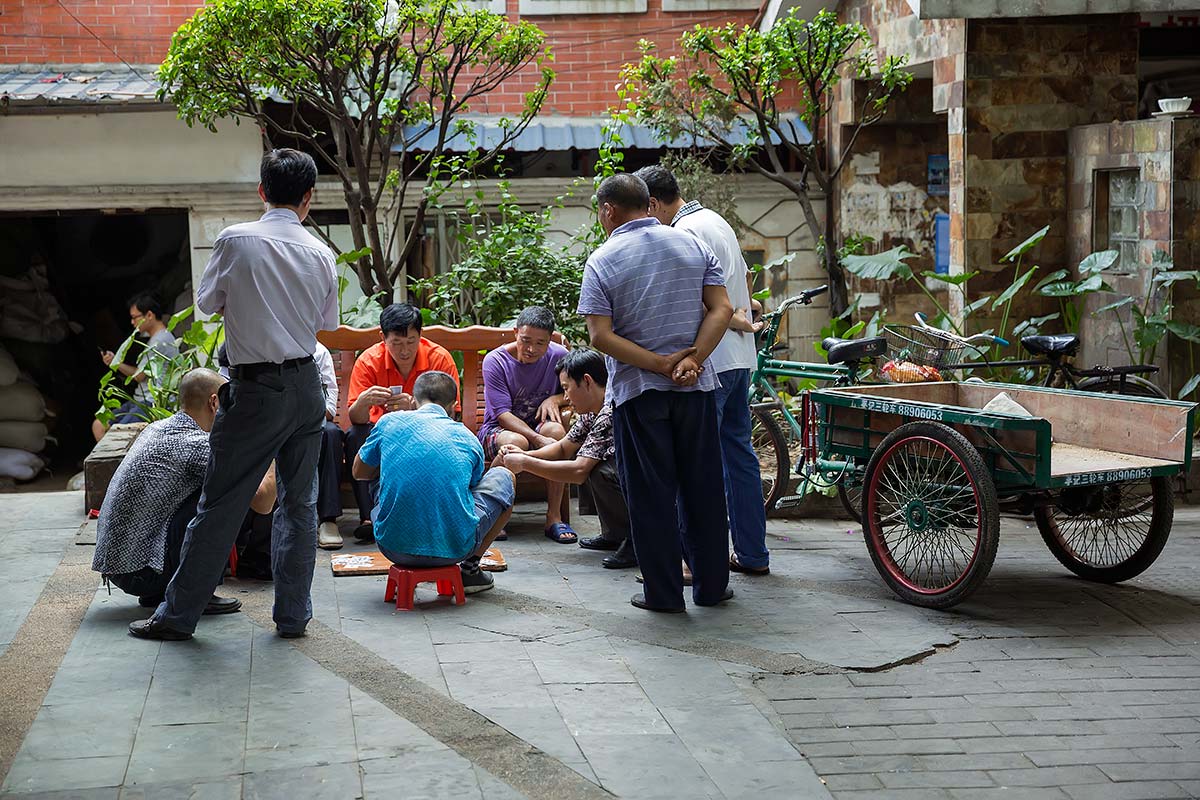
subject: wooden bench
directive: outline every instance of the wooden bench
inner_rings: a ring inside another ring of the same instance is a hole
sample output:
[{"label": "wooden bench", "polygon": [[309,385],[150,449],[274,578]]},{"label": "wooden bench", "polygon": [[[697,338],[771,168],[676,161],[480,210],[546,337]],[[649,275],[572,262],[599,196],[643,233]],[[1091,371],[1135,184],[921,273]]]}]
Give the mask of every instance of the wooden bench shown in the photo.
[{"label": "wooden bench", "polygon": [[[451,352],[461,354],[462,364],[461,388],[462,422],[476,435],[483,422],[485,406],[482,361],[487,352],[515,340],[513,329],[473,326],[461,329],[434,325],[424,327],[420,335]],[[319,331],[317,339],[331,351],[339,388],[337,423],[345,430],[350,427],[348,412],[348,389],[354,364],[358,354],[382,340],[379,326],[367,329],[353,328],[344,325],[333,331]],[[545,483],[543,479],[522,473],[517,480],[518,496],[522,499],[540,499],[545,497]],[[564,521],[569,521],[570,491],[564,493],[561,511]],[[568,347],[560,332],[554,332],[552,340]]]}]

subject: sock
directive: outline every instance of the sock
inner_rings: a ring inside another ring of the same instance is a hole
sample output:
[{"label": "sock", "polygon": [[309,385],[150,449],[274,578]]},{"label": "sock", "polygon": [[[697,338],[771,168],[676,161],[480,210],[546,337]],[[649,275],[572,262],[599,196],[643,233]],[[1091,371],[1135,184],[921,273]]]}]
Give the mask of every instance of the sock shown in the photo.
[{"label": "sock", "polygon": [[474,574],[480,571],[480,562],[481,558],[478,556],[472,555],[463,560],[460,564],[462,571],[467,574]]}]

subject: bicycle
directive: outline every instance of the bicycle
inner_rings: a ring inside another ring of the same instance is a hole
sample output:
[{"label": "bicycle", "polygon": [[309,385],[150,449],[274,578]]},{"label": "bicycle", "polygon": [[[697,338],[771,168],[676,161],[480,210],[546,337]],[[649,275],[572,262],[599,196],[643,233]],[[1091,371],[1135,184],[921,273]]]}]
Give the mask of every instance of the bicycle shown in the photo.
[{"label": "bicycle", "polygon": [[[844,495],[842,479],[853,465],[842,462],[824,466],[830,468],[823,480],[811,466],[816,452],[817,423],[811,412],[806,393],[802,393],[798,420],[791,407],[771,380],[781,378],[823,383],[838,387],[858,385],[864,365],[886,351],[886,341],[881,337],[854,340],[826,339],[827,363],[791,361],[774,358],[777,350],[787,350],[787,345],[776,341],[780,327],[788,311],[796,305],[810,305],[813,299],[829,290],[824,284],[784,300],[775,311],[763,315],[764,327],[761,333],[756,368],[750,378],[750,406],[752,417],[752,444],[758,457],[763,476],[763,495],[767,512],[796,505],[807,495],[805,481],[821,488],[836,485],[843,503],[849,511],[851,500]],[[784,497],[793,471],[802,475],[800,491],[794,495]],[[788,443],[793,441],[797,446],[794,450]],[[782,418],[783,428],[776,417]]]},{"label": "bicycle", "polygon": [[[1156,385],[1139,376],[1157,371],[1151,364],[1079,369],[1066,360],[1078,353],[1079,337],[1073,334],[1022,337],[1021,344],[1030,352],[1042,358],[1004,361],[959,361],[955,359],[967,348],[983,353],[980,343],[1009,345],[1005,339],[987,333],[964,337],[930,326],[922,313],[916,313],[918,326],[886,325],[881,336],[859,339],[826,338],[822,343],[828,363],[791,361],[774,358],[777,351],[788,349],[786,344],[775,341],[788,311],[797,305],[811,305],[812,299],[826,292],[828,286],[820,286],[784,300],[776,311],[764,315],[756,368],[751,376],[749,398],[752,416],[752,444],[759,459],[763,477],[764,504],[768,513],[800,504],[810,489],[835,489],[841,504],[853,520],[861,520],[862,467],[851,460],[837,461],[817,458],[818,421],[814,416],[805,390],[795,410],[771,381],[778,378],[817,382],[837,388],[859,385],[879,356],[890,355],[889,365],[917,366],[934,370],[913,377],[918,380],[942,380],[955,371],[1001,366],[1049,368],[1043,386],[1134,396],[1167,398]],[[796,494],[785,495],[793,473],[801,478]]]},{"label": "bicycle", "polygon": [[[1094,392],[1165,399],[1169,396],[1155,384],[1141,376],[1155,373],[1160,369],[1155,365],[1127,365],[1113,366],[1099,365],[1089,368],[1078,368],[1067,360],[1077,355],[1081,342],[1077,334],[1024,335],[1021,339],[1021,346],[1036,358],[1025,359],[952,363],[946,365],[945,369],[968,371],[983,368],[1001,367],[1012,368],[1021,367],[1048,368],[1040,385],[1049,388],[1063,388]],[[915,315],[920,329],[927,331],[942,331],[929,325],[924,314],[918,311]]]}]

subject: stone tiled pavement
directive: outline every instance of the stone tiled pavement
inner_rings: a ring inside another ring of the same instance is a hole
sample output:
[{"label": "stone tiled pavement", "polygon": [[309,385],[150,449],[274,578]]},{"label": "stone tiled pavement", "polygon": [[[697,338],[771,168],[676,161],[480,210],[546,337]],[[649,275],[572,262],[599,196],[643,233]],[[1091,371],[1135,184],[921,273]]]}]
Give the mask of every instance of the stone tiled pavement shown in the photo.
[{"label": "stone tiled pavement", "polygon": [[[247,600],[247,613],[207,619],[191,643],[148,644],[125,636],[125,624],[142,615],[133,598],[97,591],[0,789],[5,796],[41,793],[57,797],[354,797],[506,798],[522,796],[496,759],[462,747],[462,736],[398,712],[379,684],[408,675],[434,691],[446,710],[471,710],[549,756],[547,763],[622,797],[953,798],[1159,798],[1200,796],[1200,589],[1195,582],[1200,513],[1181,510],[1165,554],[1145,576],[1117,588],[1088,584],[1065,575],[1024,520],[1005,520],[998,562],[986,587],[968,603],[942,614],[902,605],[883,590],[857,535],[840,522],[771,522],[774,574],[765,579],[735,578],[737,600],[724,609],[695,609],[681,617],[651,617],[628,606],[633,574],[598,569],[599,554],[550,543],[539,535],[536,514],[522,514],[504,551],[511,570],[497,576],[498,589],[455,609],[422,588],[416,611],[395,613],[382,600],[382,578],[332,578],[321,555],[314,587],[315,616],[325,631],[305,641],[332,644],[332,656],[278,639],[263,622],[264,585],[231,581],[224,591]],[[78,524],[78,494],[0,497],[0,540],[10,557],[0,563],[0,649],[13,637],[60,558],[86,551],[69,543]],[[394,672],[371,678],[336,653],[369,652]],[[557,796],[526,782],[526,796]]]}]

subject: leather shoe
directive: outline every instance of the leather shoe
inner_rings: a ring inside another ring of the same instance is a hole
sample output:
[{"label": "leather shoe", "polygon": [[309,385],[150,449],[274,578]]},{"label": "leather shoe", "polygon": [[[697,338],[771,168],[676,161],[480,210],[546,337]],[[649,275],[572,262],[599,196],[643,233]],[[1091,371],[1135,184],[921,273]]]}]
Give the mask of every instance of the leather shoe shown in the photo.
[{"label": "leather shoe", "polygon": [[631,554],[624,554],[619,551],[603,558],[601,562],[602,566],[607,569],[624,569],[638,566],[637,558]]},{"label": "leather shoe", "polygon": [[302,629],[297,631],[286,631],[277,628],[277,631],[280,638],[289,639],[301,638],[306,636],[306,630]]},{"label": "leather shoe", "polygon": [[356,541],[361,544],[370,543],[374,542],[375,538],[373,528],[373,523],[370,521],[363,522],[354,530],[353,535]]},{"label": "leather shoe", "polygon": [[215,615],[231,613],[239,611],[242,606],[242,600],[234,598],[227,598],[213,595],[204,610],[203,615]]},{"label": "leather shoe", "polygon": [[630,601],[632,606],[645,610],[663,613],[682,613],[686,610],[684,606],[674,607],[657,607],[651,606],[647,603],[643,594],[639,593],[632,596]]},{"label": "leather shoe", "polygon": [[579,546],[584,549],[606,551],[616,551],[620,546],[620,542],[613,542],[601,536],[585,538],[579,539]]},{"label": "leather shoe", "polygon": [[695,600],[693,601],[696,606],[715,606],[723,603],[733,598],[734,596],[734,590],[728,586],[727,588],[720,598],[712,602],[702,602]]},{"label": "leather shoe", "polygon": [[172,641],[183,641],[192,639],[192,634],[175,630],[159,622],[153,618],[137,621],[129,624],[129,634],[135,637],[149,640]]}]

